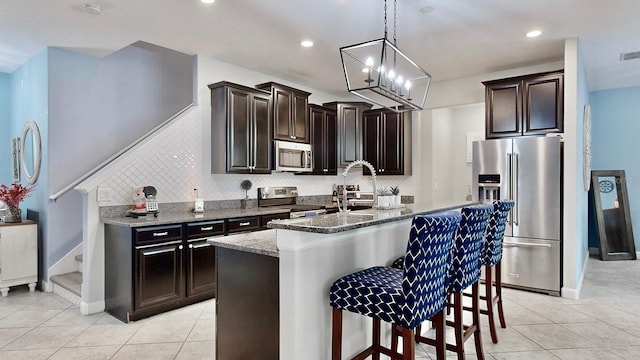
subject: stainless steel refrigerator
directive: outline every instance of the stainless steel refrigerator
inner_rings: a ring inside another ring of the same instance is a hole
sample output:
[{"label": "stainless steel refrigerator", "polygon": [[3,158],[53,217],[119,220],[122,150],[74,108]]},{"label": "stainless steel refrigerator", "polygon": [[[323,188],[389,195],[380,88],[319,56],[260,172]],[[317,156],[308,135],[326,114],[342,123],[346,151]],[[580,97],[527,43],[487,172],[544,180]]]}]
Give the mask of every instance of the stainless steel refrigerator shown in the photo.
[{"label": "stainless steel refrigerator", "polygon": [[509,216],[503,244],[502,275],[503,285],[527,289],[559,296],[562,282],[562,149],[560,137],[524,137],[473,142],[473,177],[474,201],[489,202],[495,199],[511,199],[516,202]]}]

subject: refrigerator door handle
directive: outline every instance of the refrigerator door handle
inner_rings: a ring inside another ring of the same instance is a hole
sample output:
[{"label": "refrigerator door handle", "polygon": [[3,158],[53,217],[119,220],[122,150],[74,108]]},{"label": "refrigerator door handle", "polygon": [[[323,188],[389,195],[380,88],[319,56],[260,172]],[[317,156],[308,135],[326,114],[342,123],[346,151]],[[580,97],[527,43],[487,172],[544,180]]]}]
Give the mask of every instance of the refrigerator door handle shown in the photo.
[{"label": "refrigerator door handle", "polygon": [[[507,198],[513,200],[513,180],[512,182],[513,174],[512,175],[513,167],[513,154],[511,153],[507,153],[507,179],[506,184],[507,182],[508,186]],[[508,219],[507,220],[508,224],[512,224],[513,222],[513,213],[511,210],[508,215]]]},{"label": "refrigerator door handle", "polygon": [[514,210],[514,219],[513,221],[514,225],[518,225],[519,221],[519,191],[518,187],[519,179],[519,154],[514,152],[513,157],[514,162],[513,167],[513,174],[514,172],[512,187],[513,195],[513,199],[515,203]]},{"label": "refrigerator door handle", "polygon": [[526,243],[524,242],[515,242],[503,241],[503,245],[507,247],[516,247],[520,246],[531,247],[539,247],[549,248],[553,247],[549,244]]}]

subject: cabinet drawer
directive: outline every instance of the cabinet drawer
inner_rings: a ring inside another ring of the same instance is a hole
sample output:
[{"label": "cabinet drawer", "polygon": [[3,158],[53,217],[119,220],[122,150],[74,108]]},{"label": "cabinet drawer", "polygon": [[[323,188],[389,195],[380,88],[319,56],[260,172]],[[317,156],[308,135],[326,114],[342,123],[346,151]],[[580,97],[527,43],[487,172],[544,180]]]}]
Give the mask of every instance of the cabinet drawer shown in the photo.
[{"label": "cabinet drawer", "polygon": [[194,239],[220,235],[224,235],[225,231],[225,224],[224,220],[220,220],[216,221],[208,221],[193,223],[187,223],[186,225],[187,239]]},{"label": "cabinet drawer", "polygon": [[285,219],[289,219],[290,217],[290,212],[286,212],[284,213],[279,213],[275,214],[263,215],[261,217],[261,228],[264,229],[268,229],[267,224],[269,221],[274,220]]},{"label": "cabinet drawer", "polygon": [[228,219],[227,221],[228,233],[233,233],[238,232],[259,230],[260,226],[260,219],[257,215],[253,217],[248,217]]},{"label": "cabinet drawer", "polygon": [[182,239],[182,225],[171,225],[169,226],[161,226],[138,228],[134,228],[134,240],[136,245],[140,245],[146,243],[165,242],[171,240],[178,240]]}]

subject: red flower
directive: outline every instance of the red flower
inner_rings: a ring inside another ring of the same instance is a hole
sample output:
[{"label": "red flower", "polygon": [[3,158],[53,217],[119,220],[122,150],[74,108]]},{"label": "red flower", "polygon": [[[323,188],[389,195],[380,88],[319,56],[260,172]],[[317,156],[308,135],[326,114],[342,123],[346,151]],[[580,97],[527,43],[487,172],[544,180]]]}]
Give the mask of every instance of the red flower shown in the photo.
[{"label": "red flower", "polygon": [[20,202],[27,198],[34,189],[34,187],[26,187],[21,184],[13,183],[11,189],[5,185],[0,185],[0,201],[4,202],[10,209],[15,209],[19,207]]}]

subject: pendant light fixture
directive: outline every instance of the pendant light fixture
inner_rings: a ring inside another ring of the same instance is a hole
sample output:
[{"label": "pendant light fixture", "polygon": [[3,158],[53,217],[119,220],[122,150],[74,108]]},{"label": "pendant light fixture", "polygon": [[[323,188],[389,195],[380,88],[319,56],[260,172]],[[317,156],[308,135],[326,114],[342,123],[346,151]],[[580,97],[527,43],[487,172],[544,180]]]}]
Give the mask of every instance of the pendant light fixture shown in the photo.
[{"label": "pendant light fixture", "polygon": [[426,99],[431,77],[428,73],[396,47],[397,39],[397,0],[394,0],[393,19],[393,43],[388,40],[387,11],[387,0],[384,0],[384,38],[373,40],[340,48],[341,57],[348,91],[368,101],[397,112],[423,109]]}]

